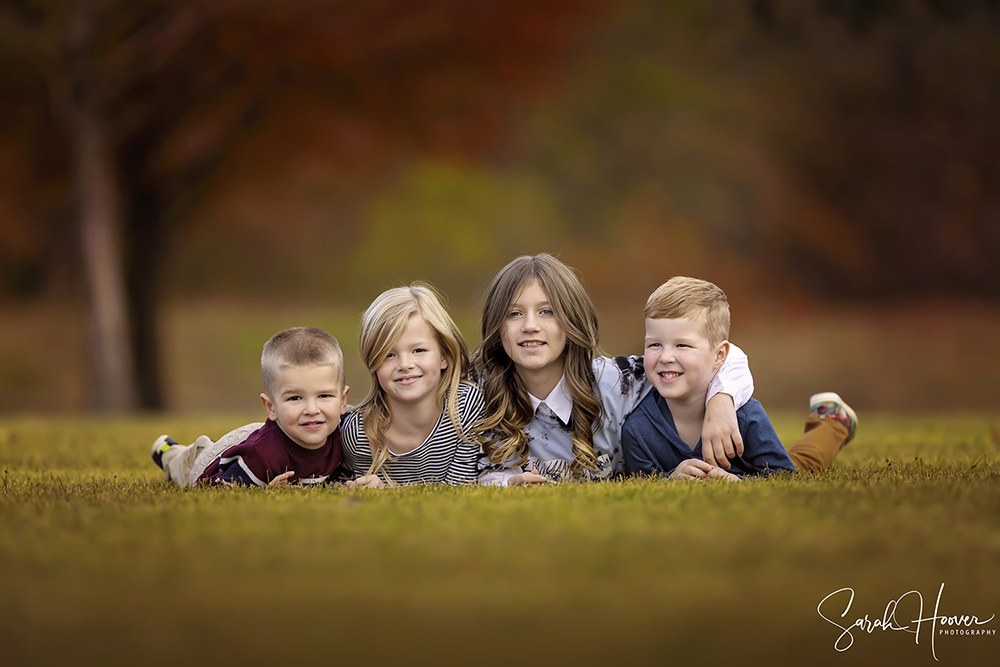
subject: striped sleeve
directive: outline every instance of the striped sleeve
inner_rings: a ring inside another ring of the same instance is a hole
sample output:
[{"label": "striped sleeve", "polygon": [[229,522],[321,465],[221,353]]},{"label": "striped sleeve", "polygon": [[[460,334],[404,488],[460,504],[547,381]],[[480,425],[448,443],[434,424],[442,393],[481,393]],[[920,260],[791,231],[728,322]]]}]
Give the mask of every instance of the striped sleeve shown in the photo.
[{"label": "striped sleeve", "polygon": [[457,443],[453,458],[444,478],[445,483],[452,485],[474,484],[478,481],[478,464],[482,449],[473,436],[473,429],[485,417],[485,400],[480,389],[476,386],[469,384],[462,384],[459,389],[459,416],[463,433],[456,433]]}]

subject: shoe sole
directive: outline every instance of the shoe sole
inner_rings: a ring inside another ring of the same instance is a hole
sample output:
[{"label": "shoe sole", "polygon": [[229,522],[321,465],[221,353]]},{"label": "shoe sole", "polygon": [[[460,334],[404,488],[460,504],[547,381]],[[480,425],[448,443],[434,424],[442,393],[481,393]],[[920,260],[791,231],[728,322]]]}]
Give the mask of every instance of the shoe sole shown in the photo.
[{"label": "shoe sole", "polygon": [[818,403],[829,402],[836,402],[843,408],[855,425],[854,434],[849,437],[847,443],[856,435],[859,421],[855,412],[836,392],[823,392],[813,395],[809,400],[809,408]]},{"label": "shoe sole", "polygon": [[151,457],[158,466],[162,469],[162,456],[165,445],[167,448],[179,444],[168,435],[165,434],[158,437],[154,442],[151,449]]}]

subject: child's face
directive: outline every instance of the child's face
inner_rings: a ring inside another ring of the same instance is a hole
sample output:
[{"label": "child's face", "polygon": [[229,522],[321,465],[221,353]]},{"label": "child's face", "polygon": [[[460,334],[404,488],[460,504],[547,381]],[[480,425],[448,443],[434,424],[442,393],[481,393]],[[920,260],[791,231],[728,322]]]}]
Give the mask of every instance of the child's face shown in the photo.
[{"label": "child's face", "polygon": [[386,396],[391,408],[393,403],[414,404],[424,401],[436,402],[442,373],[449,365],[443,356],[436,332],[420,314],[413,314],[409,319],[399,339],[392,345],[385,358],[376,370],[377,379]]},{"label": "child's face", "polygon": [[561,376],[563,370],[563,354],[566,344],[565,332],[555,315],[546,293],[537,280],[532,280],[515,298],[500,332],[504,350],[522,374],[541,374],[557,370]]},{"label": "child's face", "polygon": [[717,345],[711,345],[704,333],[703,313],[691,317],[675,319],[647,318],[644,355],[644,366],[647,378],[658,393],[666,399],[681,400],[697,398],[703,402],[710,383],[715,373],[723,364],[728,353],[728,341],[723,341]]},{"label": "child's face", "polygon": [[277,371],[273,388],[273,399],[266,394],[260,394],[269,418],[276,421],[281,429],[293,442],[306,449],[317,449],[323,446],[328,438],[339,426],[340,416],[346,411],[349,387],[341,386],[338,369],[331,364],[298,366]]}]

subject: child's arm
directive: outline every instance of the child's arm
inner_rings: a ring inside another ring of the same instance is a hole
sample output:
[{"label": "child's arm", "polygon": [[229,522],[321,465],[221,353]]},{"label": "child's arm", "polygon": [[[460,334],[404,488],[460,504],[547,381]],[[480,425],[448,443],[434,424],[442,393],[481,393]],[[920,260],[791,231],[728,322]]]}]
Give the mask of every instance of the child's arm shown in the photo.
[{"label": "child's arm", "polygon": [[729,468],[730,466],[728,459],[743,455],[744,444],[738,428],[738,423],[732,397],[728,394],[717,393],[709,401],[706,408],[702,432],[702,452],[704,461],[709,464]]},{"label": "child's arm", "polygon": [[[213,483],[219,483],[251,487],[262,487],[269,486],[269,484],[256,476],[243,464],[242,457],[238,456],[227,461],[224,457],[220,462],[221,475],[213,477],[210,481]],[[294,475],[294,471],[288,471],[284,477],[285,480]]]},{"label": "child's arm", "polygon": [[669,479],[680,480],[721,479],[726,481],[737,482],[741,481],[741,478],[720,468],[711,465],[699,459],[693,458],[683,460],[669,475]]},{"label": "child's arm", "polygon": [[666,473],[659,464],[655,462],[656,458],[645,440],[629,421],[623,425],[621,440],[626,469],[626,473],[633,475],[661,475]]},{"label": "child's arm", "polygon": [[535,470],[526,471],[520,466],[505,468],[499,467],[491,463],[487,457],[483,456],[480,460],[480,467],[482,471],[479,478],[480,484],[485,485],[508,487],[513,486],[542,484],[546,482],[546,478]]},{"label": "child's arm", "polygon": [[464,485],[476,483],[479,479],[478,461],[481,455],[481,448],[476,444],[459,441],[455,451],[454,457],[446,473],[443,482],[449,485]]},{"label": "child's arm", "polygon": [[762,406],[756,402],[745,414],[746,451],[743,456],[744,460],[752,466],[758,475],[767,476],[781,471],[794,472],[795,468],[787,452],[784,448]]},{"label": "child's arm", "polygon": [[730,343],[728,355],[725,362],[719,369],[709,385],[708,396],[709,401],[716,393],[723,393],[731,396],[734,404],[734,412],[747,403],[753,394],[753,378],[749,368],[748,358],[741,348]]},{"label": "child's arm", "polygon": [[475,427],[482,422],[486,415],[485,400],[480,389],[470,385],[462,385],[459,390],[458,403],[460,427],[464,433],[460,435],[456,432],[457,442],[453,457],[442,481],[449,485],[462,485],[473,484],[481,481],[479,474],[479,462],[482,452],[480,444],[474,436]]},{"label": "child's arm", "polygon": [[[734,474],[721,469],[721,468],[714,467],[709,470],[706,478],[717,479],[721,479],[730,482],[738,482],[742,481],[742,478]],[[704,463],[703,461],[699,461],[699,463]]]},{"label": "child's arm", "polygon": [[743,454],[743,444],[735,413],[751,398],[753,390],[753,379],[749,367],[747,355],[737,346],[730,344],[730,350],[726,361],[716,374],[709,386],[706,410],[702,433],[702,446],[704,462],[724,468],[730,468],[729,459]]},{"label": "child's arm", "polygon": [[368,474],[360,477],[354,480],[347,480],[344,484],[349,488],[371,488],[375,489],[384,487],[385,485],[379,476],[374,474]]},{"label": "child's arm", "polygon": [[479,463],[480,473],[479,480],[481,485],[496,486],[506,487],[512,477],[523,472],[520,467],[510,468],[501,468],[492,463],[486,456],[482,456]]},{"label": "child's arm", "polygon": [[625,458],[627,472],[632,474],[659,475],[674,480],[686,480],[712,478],[720,478],[729,481],[740,481],[739,477],[696,458],[683,459],[671,470],[664,470],[660,459],[637,430],[627,422],[622,434],[622,442]]},{"label": "child's arm", "polygon": [[290,486],[289,479],[296,473],[293,471],[287,471],[273,478],[267,485],[268,489],[274,488]]}]

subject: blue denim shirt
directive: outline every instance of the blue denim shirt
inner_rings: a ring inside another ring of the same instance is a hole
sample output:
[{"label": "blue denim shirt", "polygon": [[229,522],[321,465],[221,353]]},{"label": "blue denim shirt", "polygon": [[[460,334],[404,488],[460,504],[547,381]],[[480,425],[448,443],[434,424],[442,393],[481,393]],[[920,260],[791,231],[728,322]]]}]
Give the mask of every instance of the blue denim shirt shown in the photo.
[{"label": "blue denim shirt", "polygon": [[[630,473],[670,475],[684,459],[702,459],[702,444],[700,440],[693,450],[679,437],[673,418],[665,401],[656,391],[648,394],[626,420],[621,433],[626,469]],[[768,475],[781,471],[795,472],[795,468],[760,403],[752,398],[736,411],[738,426],[744,445],[743,455],[729,460],[732,467],[728,471],[741,477],[748,475]]]}]

